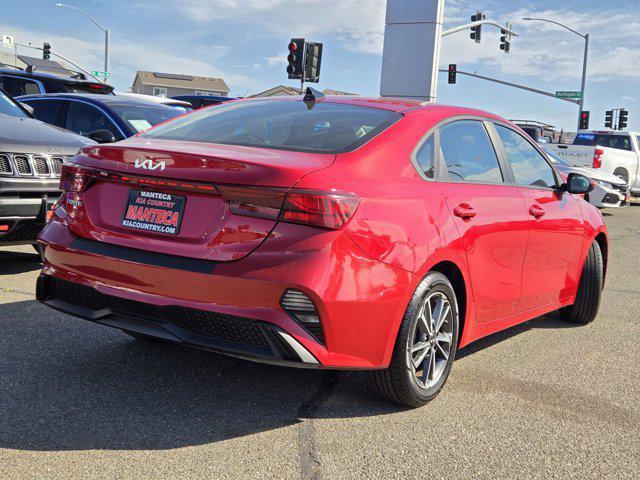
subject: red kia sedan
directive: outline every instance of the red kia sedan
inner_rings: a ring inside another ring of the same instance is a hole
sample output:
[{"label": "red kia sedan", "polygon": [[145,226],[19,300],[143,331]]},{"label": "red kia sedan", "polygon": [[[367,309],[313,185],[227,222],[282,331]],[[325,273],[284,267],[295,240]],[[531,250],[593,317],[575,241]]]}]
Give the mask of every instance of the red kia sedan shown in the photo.
[{"label": "red kia sedan", "polygon": [[119,143],[84,148],[63,170],[61,184],[63,192],[40,239],[45,259],[36,298],[55,309],[141,337],[179,343],[257,361],[298,367],[372,370],[378,390],[386,399],[409,406],[423,405],[442,389],[459,348],[495,332],[558,309],[568,322],[589,323],[597,315],[607,262],[608,238],[601,214],[581,197],[593,187],[588,178],[573,174],[565,183],[547,157],[526,134],[506,120],[482,111],[399,99],[324,97],[310,92],[304,97],[237,100],[191,113]]}]

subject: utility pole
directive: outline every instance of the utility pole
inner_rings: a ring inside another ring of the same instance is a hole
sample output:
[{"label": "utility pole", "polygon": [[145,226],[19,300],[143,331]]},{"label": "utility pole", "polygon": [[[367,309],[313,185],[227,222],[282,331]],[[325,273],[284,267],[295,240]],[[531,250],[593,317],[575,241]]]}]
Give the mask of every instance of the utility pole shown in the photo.
[{"label": "utility pole", "polygon": [[550,19],[538,18],[524,17],[523,20],[528,21],[540,21],[554,24],[563,28],[575,34],[584,39],[584,49],[582,73],[581,96],[579,104],[578,125],[578,129],[580,129],[582,114],[584,111],[584,104],[586,93],[586,83],[588,59],[589,41],[590,37],[588,33],[584,34],[580,33],[573,29],[559,22]]}]

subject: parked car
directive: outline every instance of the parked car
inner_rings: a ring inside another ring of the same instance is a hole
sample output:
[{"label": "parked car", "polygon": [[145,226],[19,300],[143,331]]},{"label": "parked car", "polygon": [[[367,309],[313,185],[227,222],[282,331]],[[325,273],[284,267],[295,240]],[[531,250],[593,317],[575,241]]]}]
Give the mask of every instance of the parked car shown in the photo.
[{"label": "parked car", "polygon": [[194,109],[199,109],[203,107],[219,104],[231,100],[235,99],[231,97],[213,96],[191,95],[181,95],[172,97],[172,98],[176,100],[185,101],[191,104]]},{"label": "parked car", "polygon": [[632,196],[640,197],[640,132],[587,131],[578,133],[572,145],[550,145],[549,148],[572,165],[581,167],[588,166],[622,178],[631,190]]},{"label": "parked car", "polygon": [[29,112],[0,88],[0,246],[35,244],[37,236],[44,225],[46,214],[49,208],[60,196],[59,179],[62,164],[71,156],[77,153],[82,146],[96,144],[85,138],[48,125],[32,118]]},{"label": "parked car", "polygon": [[125,97],[118,95],[58,94],[19,96],[19,101],[29,105],[34,108],[34,116],[43,121],[90,138],[100,143],[110,143],[127,138],[160,123],[185,113],[185,111],[151,101],[143,98]]},{"label": "parked car", "polygon": [[128,92],[122,93],[118,92],[117,95],[131,98],[135,98],[145,100],[159,104],[165,105],[173,107],[177,109],[182,113],[186,113],[194,110],[194,107],[188,102],[171,98],[134,93]]},{"label": "parked car", "polygon": [[574,167],[545,146],[541,147],[562,175],[565,180],[570,173],[577,173],[588,177],[593,180],[595,184],[593,190],[585,196],[585,199],[598,208],[615,208],[628,206],[631,198],[630,189],[623,179],[614,175],[595,169],[586,167]]},{"label": "parked car", "polygon": [[113,86],[98,81],[87,76],[85,74],[64,69],[58,69],[40,70],[34,67],[28,67],[24,70],[6,65],[0,69],[0,88],[13,97],[49,93],[68,93],[113,94]]},{"label": "parked car", "polygon": [[327,97],[310,89],[304,97],[239,100],[194,112],[119,143],[84,149],[64,170],[61,185],[65,192],[40,238],[45,258],[44,270],[38,280],[37,299],[55,309],[139,336],[195,346],[252,360],[298,367],[375,370],[376,386],[385,398],[411,407],[425,404],[442,389],[458,349],[484,336],[558,309],[565,320],[584,324],[593,321],[598,311],[608,252],[608,235],[600,212],[577,195],[591,191],[590,179],[571,173],[566,182],[536,144],[508,121],[479,110],[422,103],[416,100]]},{"label": "parked car", "polygon": [[554,126],[541,122],[529,120],[509,120],[515,124],[528,134],[536,143],[559,143],[560,136]]}]

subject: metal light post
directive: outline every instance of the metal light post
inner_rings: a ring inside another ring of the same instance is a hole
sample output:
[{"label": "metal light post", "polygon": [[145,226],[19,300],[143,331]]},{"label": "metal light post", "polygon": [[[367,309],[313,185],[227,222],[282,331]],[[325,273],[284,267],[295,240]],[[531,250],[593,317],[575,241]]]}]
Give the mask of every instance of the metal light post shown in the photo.
[{"label": "metal light post", "polygon": [[540,21],[554,24],[564,28],[584,39],[585,43],[584,52],[581,91],[581,96],[579,104],[578,129],[580,131],[580,121],[584,108],[584,104],[586,88],[586,82],[588,58],[589,40],[589,34],[582,34],[563,24],[549,19],[525,17],[523,20],[528,21]]},{"label": "metal light post", "polygon": [[[54,7],[64,7],[72,9],[78,11],[90,20],[99,28],[104,32],[105,36],[104,61],[104,70],[108,77],[109,67],[109,44],[110,34],[109,30],[103,27],[87,13],[83,10],[77,7],[72,6],[61,3],[54,3]],[[105,84],[107,81],[107,77],[104,80]]]}]

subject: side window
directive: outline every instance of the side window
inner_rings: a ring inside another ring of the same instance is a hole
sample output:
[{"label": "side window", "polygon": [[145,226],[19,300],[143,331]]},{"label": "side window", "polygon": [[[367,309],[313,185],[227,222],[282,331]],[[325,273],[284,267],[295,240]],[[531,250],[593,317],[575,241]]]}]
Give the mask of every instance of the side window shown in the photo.
[{"label": "side window", "polygon": [[504,146],[508,159],[512,166],[517,185],[524,186],[552,187],[556,186],[556,179],[552,168],[542,155],[526,140],[519,134],[512,130],[502,126],[496,125],[497,132]]},{"label": "side window", "polygon": [[122,136],[109,118],[94,106],[81,102],[71,101],[69,103],[65,128],[72,131],[85,136],[99,129],[105,129],[111,131],[117,139],[122,139]]},{"label": "side window", "polygon": [[34,108],[34,114],[35,118],[49,124],[64,128],[64,120],[62,113],[64,102],[57,100],[31,100],[26,102]]},{"label": "side window", "polygon": [[481,121],[465,120],[446,125],[440,129],[440,145],[442,154],[450,180],[455,181],[463,180],[477,182],[502,183],[504,179],[498,163],[498,159],[485,127]]},{"label": "side window", "polygon": [[22,95],[37,94],[43,93],[36,82],[30,80],[8,76],[1,76],[1,87],[13,97]]},{"label": "side window", "polygon": [[417,167],[427,178],[434,178],[434,164],[435,166],[434,157],[434,135],[431,135],[429,139],[422,145],[416,155],[416,159]]}]

